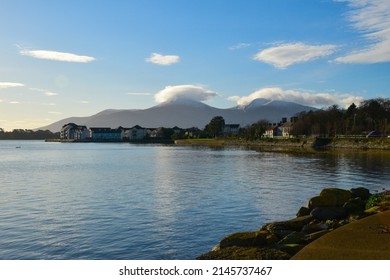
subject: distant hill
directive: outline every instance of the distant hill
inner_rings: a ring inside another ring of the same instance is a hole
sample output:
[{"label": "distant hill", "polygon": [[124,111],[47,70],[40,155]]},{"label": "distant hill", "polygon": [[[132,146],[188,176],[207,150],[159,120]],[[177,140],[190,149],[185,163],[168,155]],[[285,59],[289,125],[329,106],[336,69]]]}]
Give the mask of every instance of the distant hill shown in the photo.
[{"label": "distant hill", "polygon": [[212,107],[201,102],[185,99],[177,99],[177,100],[160,104],[151,108],[139,110],[115,110],[111,109],[102,111],[94,115],[87,117],[72,117],[61,120],[39,129],[55,132],[59,131],[63,125],[71,122],[89,127],[108,127],[115,128],[120,126],[125,127],[131,127],[137,125],[150,128],[165,127],[172,127],[177,126],[183,128],[197,127],[203,129],[210,121],[214,116],[222,116],[226,123],[235,124],[239,124],[243,126],[254,123],[262,119],[266,119],[272,122],[278,122],[284,117],[290,118],[303,111],[318,110],[315,108],[290,102],[262,99],[257,99],[245,106],[241,106],[225,109],[221,109]]}]

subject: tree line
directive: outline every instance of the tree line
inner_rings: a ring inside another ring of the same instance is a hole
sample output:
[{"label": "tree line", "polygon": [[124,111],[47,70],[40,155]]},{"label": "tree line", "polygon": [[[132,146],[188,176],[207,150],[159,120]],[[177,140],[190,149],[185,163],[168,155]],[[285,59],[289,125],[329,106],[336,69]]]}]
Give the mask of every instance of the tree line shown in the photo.
[{"label": "tree line", "polygon": [[[293,117],[293,121],[290,132],[290,136],[314,136],[325,137],[348,136],[366,136],[371,132],[375,132],[374,136],[387,136],[390,132],[390,99],[386,98],[376,98],[362,101],[358,106],[353,103],[346,109],[340,107],[335,105],[319,110],[314,110],[302,112]],[[250,125],[241,128],[239,136],[247,140],[258,140],[263,138],[266,131],[274,128],[276,124],[271,124],[268,120],[264,119]],[[209,137],[223,136],[223,127],[225,123],[221,116],[213,118],[205,128],[203,134]]]},{"label": "tree line", "polygon": [[27,129],[15,129],[11,131],[4,131],[4,129],[0,128],[0,140],[35,140],[52,139],[59,138],[59,132],[55,133],[52,132],[48,130],[41,130],[35,131]]},{"label": "tree line", "polygon": [[344,135],[349,136],[353,135],[358,136],[366,135],[371,132],[375,131],[378,136],[387,136],[390,130],[390,99],[386,98],[377,98],[364,101],[357,106],[353,103],[346,109],[340,108],[339,106],[335,105],[323,110],[304,112],[297,115],[297,121],[293,123],[292,134],[297,135],[312,135],[330,137],[334,137],[340,135]]}]

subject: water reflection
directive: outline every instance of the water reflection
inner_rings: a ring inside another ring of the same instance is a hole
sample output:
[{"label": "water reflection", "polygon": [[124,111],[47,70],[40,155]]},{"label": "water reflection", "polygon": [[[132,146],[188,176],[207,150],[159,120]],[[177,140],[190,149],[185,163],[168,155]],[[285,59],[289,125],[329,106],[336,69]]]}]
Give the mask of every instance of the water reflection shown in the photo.
[{"label": "water reflection", "polygon": [[192,259],[211,248],[225,235],[233,232],[255,230],[267,222],[292,218],[300,207],[306,204],[308,199],[326,187],[337,187],[345,189],[362,186],[374,191],[390,187],[390,152],[365,151],[359,152],[333,152],[310,154],[269,153],[239,148],[223,148],[160,146],[137,146],[118,144],[48,144],[30,141],[22,144],[23,149],[15,149],[15,143],[6,141],[0,143],[2,154],[0,158],[0,259]]}]

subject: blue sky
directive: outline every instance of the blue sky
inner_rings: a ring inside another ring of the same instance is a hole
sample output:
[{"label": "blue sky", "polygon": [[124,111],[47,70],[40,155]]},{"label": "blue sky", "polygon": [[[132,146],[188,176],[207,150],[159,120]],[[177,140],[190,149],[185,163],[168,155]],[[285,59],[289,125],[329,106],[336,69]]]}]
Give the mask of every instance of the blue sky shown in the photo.
[{"label": "blue sky", "polygon": [[242,1],[224,0],[135,0],[121,1],[101,0],[65,1],[33,0],[0,0],[0,128],[11,130],[15,128],[36,128],[70,116],[88,116],[105,109],[143,109],[183,96],[220,108],[244,105],[256,98],[278,99],[296,102],[321,108],[336,104],[344,107],[365,99],[390,96],[390,0],[246,0]]}]

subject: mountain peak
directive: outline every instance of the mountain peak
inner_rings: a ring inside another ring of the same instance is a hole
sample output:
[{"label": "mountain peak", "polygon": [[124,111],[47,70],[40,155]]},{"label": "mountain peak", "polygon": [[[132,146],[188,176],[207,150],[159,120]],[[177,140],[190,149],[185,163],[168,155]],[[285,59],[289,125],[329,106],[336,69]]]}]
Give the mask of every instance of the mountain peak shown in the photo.
[{"label": "mountain peak", "polygon": [[177,98],[166,101],[161,103],[154,107],[178,106],[182,106],[199,107],[208,107],[208,105],[200,101],[195,100],[190,98],[186,98],[180,97],[182,98]]},{"label": "mountain peak", "polygon": [[308,111],[316,108],[306,106],[291,102],[276,100],[260,99],[256,99],[246,106],[240,106],[228,109],[221,109],[215,108],[204,103],[190,98],[176,98],[147,109],[131,110],[116,110],[112,109],[103,111],[89,117],[79,117],[67,118],[54,123],[45,127],[39,128],[43,130],[47,129],[56,132],[60,130],[63,125],[71,122],[89,127],[110,127],[114,128],[119,126],[130,127],[137,125],[144,127],[172,127],[176,126],[184,128],[193,127],[203,128],[214,116],[222,116],[226,123],[238,123],[243,126],[252,124],[262,119],[266,119],[271,122],[278,122],[284,117],[291,117],[303,111]]}]

